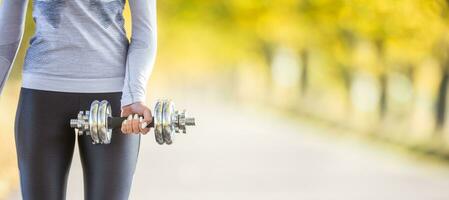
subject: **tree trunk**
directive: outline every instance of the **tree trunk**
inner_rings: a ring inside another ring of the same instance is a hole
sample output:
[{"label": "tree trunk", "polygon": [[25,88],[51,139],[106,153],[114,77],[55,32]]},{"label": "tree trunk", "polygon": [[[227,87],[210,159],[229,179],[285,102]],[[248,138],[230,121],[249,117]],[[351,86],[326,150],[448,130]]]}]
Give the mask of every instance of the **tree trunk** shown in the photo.
[{"label": "tree trunk", "polygon": [[345,90],[346,105],[346,109],[348,113],[352,112],[352,105],[351,92],[352,80],[351,67],[343,65],[339,65],[341,78],[342,79]]},{"label": "tree trunk", "polygon": [[388,82],[386,73],[382,73],[380,76],[380,94],[379,109],[380,117],[383,118],[386,114],[388,107],[387,96],[387,92]]},{"label": "tree trunk", "polygon": [[273,48],[274,48],[272,44],[266,41],[262,40],[260,41],[261,45],[261,49],[263,57],[264,58],[266,63],[267,63],[267,66],[271,67],[272,62],[273,58]]},{"label": "tree trunk", "polygon": [[375,42],[378,52],[378,56],[381,62],[381,73],[379,77],[380,85],[380,89],[379,110],[379,115],[382,120],[385,116],[387,112],[388,107],[388,98],[387,94],[388,84],[387,73],[387,69],[385,61],[385,51],[384,53],[385,47],[384,40],[382,39],[377,39]]},{"label": "tree trunk", "polygon": [[301,53],[301,60],[302,66],[301,77],[301,81],[300,85],[301,89],[301,95],[304,96],[305,96],[308,86],[309,64],[309,57],[308,52],[307,50],[303,50]]},{"label": "tree trunk", "polygon": [[441,129],[444,125],[444,124],[446,117],[446,108],[447,94],[449,79],[449,73],[448,69],[444,68],[443,69],[442,77],[441,79],[438,91],[438,93],[436,105],[436,127],[437,129]]}]

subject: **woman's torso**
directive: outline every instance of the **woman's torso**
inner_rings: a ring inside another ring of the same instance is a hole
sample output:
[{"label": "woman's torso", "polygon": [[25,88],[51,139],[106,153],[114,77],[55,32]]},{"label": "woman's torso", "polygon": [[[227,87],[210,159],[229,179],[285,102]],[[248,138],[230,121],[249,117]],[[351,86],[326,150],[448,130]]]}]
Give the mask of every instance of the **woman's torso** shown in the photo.
[{"label": "woman's torso", "polygon": [[104,92],[121,91],[125,72],[125,65],[129,43],[124,27],[123,11],[125,0],[33,0],[33,19],[36,25],[35,33],[29,42],[30,45],[27,50],[23,70],[23,86],[28,88],[75,92],[79,91],[86,92]]}]

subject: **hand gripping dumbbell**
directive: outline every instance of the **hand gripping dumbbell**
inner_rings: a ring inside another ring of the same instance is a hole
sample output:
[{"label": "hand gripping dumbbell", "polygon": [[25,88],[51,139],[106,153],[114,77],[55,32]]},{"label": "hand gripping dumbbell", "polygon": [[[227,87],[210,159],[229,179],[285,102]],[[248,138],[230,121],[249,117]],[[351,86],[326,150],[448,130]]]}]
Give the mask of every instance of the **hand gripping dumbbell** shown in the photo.
[{"label": "hand gripping dumbbell", "polygon": [[[127,117],[112,117],[111,112],[111,106],[107,100],[100,101],[96,100],[91,103],[90,110],[82,111],[78,113],[77,119],[70,119],[70,126],[75,129],[75,134],[80,135],[89,135],[92,139],[92,144],[109,144],[111,141],[112,133],[112,129],[121,127],[123,121],[127,119]],[[186,134],[186,126],[195,126],[195,119],[193,118],[186,117],[186,111],[184,110],[180,112],[174,108],[174,103],[170,100],[165,100],[163,99],[156,102],[153,112],[153,121],[145,127],[153,127],[154,129],[155,138],[158,144],[172,144],[175,134],[181,132]]]}]

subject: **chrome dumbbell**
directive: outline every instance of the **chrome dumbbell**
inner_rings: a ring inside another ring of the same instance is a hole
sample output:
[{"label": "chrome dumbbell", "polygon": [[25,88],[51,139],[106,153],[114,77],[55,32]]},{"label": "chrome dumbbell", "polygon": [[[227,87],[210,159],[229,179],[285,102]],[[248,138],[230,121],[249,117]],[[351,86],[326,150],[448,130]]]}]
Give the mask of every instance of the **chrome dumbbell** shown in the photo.
[{"label": "chrome dumbbell", "polygon": [[[104,100],[100,101],[96,100],[92,102],[89,110],[79,112],[77,118],[70,120],[70,126],[75,129],[75,134],[80,135],[89,135],[92,139],[92,144],[110,144],[112,137],[112,129],[121,127],[122,122],[128,118],[124,117],[112,117],[111,112],[111,106],[108,101]],[[180,112],[176,110],[174,103],[170,100],[163,99],[156,102],[153,112],[153,121],[146,127],[153,127],[154,129],[155,138],[158,144],[172,144],[174,138],[176,133],[186,133],[186,126],[195,126],[195,119],[193,118],[186,117],[186,111],[184,110]]]}]

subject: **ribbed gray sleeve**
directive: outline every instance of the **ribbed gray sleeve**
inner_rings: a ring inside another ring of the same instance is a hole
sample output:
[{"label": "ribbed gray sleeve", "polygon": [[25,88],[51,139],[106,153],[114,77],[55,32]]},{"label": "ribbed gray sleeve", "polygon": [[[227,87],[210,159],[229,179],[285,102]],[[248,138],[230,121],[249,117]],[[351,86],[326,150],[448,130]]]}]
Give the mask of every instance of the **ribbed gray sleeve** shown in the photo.
[{"label": "ribbed gray sleeve", "polygon": [[132,31],[130,44],[128,50],[126,64],[126,68],[123,91],[121,102],[121,107],[137,102],[145,102],[146,98],[145,99],[146,88],[150,74],[151,74],[155,60],[157,45],[157,30],[156,7],[156,0],[129,0],[132,22]]},{"label": "ribbed gray sleeve", "polygon": [[19,45],[21,41],[23,34],[26,10],[27,6],[28,0],[3,0],[0,6],[0,95],[11,70],[13,62],[18,50]]}]

